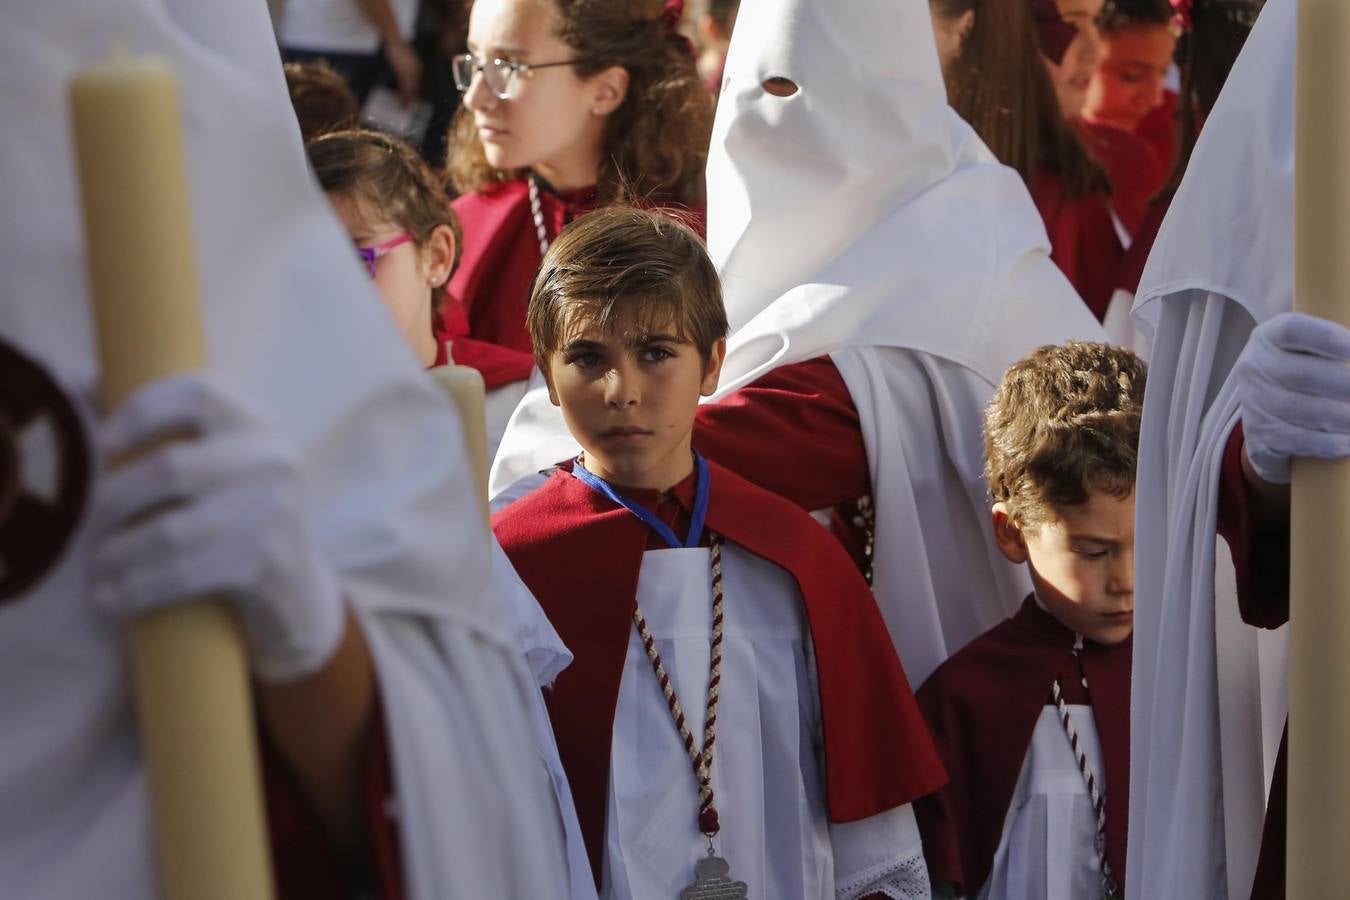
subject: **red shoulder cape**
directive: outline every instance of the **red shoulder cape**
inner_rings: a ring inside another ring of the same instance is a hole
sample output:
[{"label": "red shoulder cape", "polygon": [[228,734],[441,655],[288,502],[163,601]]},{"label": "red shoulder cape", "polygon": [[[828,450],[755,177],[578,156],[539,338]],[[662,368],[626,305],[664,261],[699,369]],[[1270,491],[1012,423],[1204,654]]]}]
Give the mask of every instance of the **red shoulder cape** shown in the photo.
[{"label": "red shoulder cape", "polygon": [[[987,879],[1001,838],[1003,825],[1036,723],[1049,698],[1054,679],[1060,675],[1068,702],[1085,702],[1072,653],[1074,634],[1028,598],[1016,615],[977,638],[939,667],[918,691],[918,701],[951,779],[942,791],[915,804],[927,862],[935,880],[954,883],[964,895],[974,896]],[[1128,814],[1130,670],[1132,638],[1112,647],[1085,640],[1081,660],[1089,682],[1092,705],[1106,767],[1107,857],[1123,889]]]},{"label": "red shoulder cape", "polygon": [[[711,479],[707,526],[746,550],[791,572],[800,589],[815,649],[824,735],[827,809],[833,822],[862,820],[935,791],[946,778],[871,593],[844,552],[827,532],[795,506],[709,461]],[[575,662],[559,676],[547,700],[563,764],[567,772],[596,880],[600,879],[614,713],[632,622],[639,571],[650,533],[645,524],[560,468],[542,487],[496,514],[493,529],[518,572],[574,654]],[[661,503],[655,491],[626,491],[627,495],[669,519],[692,506],[694,487],[692,476],[672,491],[675,503]]]},{"label": "red shoulder cape", "polygon": [[[463,231],[461,259],[448,285],[448,297],[440,328],[441,336],[452,341],[451,354],[457,364],[473,366],[482,373],[488,388],[529,377],[534,365],[525,317],[530,284],[541,260],[536,229],[532,219],[527,184],[523,179],[490,185],[480,191],[459,196],[451,202]],[[595,207],[594,189],[561,196],[541,190],[541,209],[549,235],[556,235],[567,220]]]},{"label": "red shoulder cape", "polygon": [[1110,212],[1110,197],[1096,192],[1069,198],[1058,174],[1047,170],[1037,173],[1029,186],[1031,195],[1042,217],[1051,245],[1051,258],[1065,275],[1099,321],[1105,317],[1115,285],[1116,271],[1123,252]]},{"label": "red shoulder cape", "polygon": [[1080,120],[1076,125],[1076,130],[1089,152],[1105,169],[1112,190],[1110,204],[1131,236],[1137,235],[1147,216],[1150,204],[1164,186],[1171,172],[1171,164],[1160,158],[1152,145],[1137,133],[1126,131],[1109,124]]}]

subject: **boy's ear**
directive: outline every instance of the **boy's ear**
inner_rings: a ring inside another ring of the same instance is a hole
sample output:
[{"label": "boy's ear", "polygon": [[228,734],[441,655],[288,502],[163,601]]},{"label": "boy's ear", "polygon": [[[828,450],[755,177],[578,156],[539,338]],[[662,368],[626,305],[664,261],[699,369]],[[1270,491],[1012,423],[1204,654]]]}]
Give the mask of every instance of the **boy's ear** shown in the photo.
[{"label": "boy's ear", "polygon": [[716,391],[720,378],[721,371],[726,352],[726,338],[719,338],[712,347],[709,355],[701,385],[701,396],[710,396]]},{"label": "boy's ear", "polygon": [[422,245],[423,265],[425,275],[430,289],[444,285],[452,274],[451,270],[455,258],[456,246],[453,232],[449,225],[442,224],[437,226]]},{"label": "boy's ear", "polygon": [[602,71],[591,77],[593,88],[591,113],[598,116],[607,116],[615,111],[623,103],[629,86],[630,78],[628,71],[621,66],[616,65]]},{"label": "boy's ear", "polygon": [[1026,539],[1021,526],[1016,523],[1010,514],[1007,504],[1003,502],[996,502],[991,511],[992,524],[996,542],[1004,556],[1014,564],[1027,563],[1029,556]]}]

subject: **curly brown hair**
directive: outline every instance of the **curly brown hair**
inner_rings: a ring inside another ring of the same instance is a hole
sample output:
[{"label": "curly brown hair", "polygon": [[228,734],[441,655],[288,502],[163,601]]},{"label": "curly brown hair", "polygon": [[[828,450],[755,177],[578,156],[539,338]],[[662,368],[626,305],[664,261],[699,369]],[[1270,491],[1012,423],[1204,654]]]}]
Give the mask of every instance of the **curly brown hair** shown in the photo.
[{"label": "curly brown hair", "polygon": [[527,321],[537,364],[547,376],[549,357],[566,342],[568,330],[581,322],[594,323],[602,329],[612,327],[621,317],[632,316],[639,329],[654,330],[674,325],[680,337],[693,343],[706,363],[716,342],[727,335],[728,325],[719,278],[701,240],[691,228],[664,212],[617,206],[590,212],[566,226],[547,252],[532,285]]},{"label": "curly brown hair", "polygon": [[[463,241],[460,223],[439,180],[412,147],[402,141],[377,131],[362,129],[351,129],[324,134],[306,143],[306,151],[311,168],[325,193],[354,200],[363,208],[375,211],[389,222],[409,232],[420,249],[439,225],[450,227],[454,240],[454,252],[449,275],[458,267]],[[439,327],[448,280],[432,289],[432,331]]]},{"label": "curly brown hair", "polygon": [[[619,202],[632,198],[694,206],[703,201],[703,171],[711,130],[714,100],[699,76],[687,44],[670,33],[662,17],[662,0],[554,0],[559,13],[558,36],[576,51],[575,73],[585,79],[614,66],[622,66],[630,78],[624,102],[608,118],[597,188],[601,203]],[[488,163],[470,111],[461,105],[452,122],[447,170],[452,187],[459,193],[475,192],[492,183],[524,177],[523,170],[496,170]]]},{"label": "curly brown hair", "polygon": [[1134,489],[1138,443],[1146,377],[1146,364],[1131,351],[1103,343],[1072,341],[1064,344],[1040,347],[1009,368],[985,411],[986,479],[994,501],[1007,504],[1011,518],[1020,526],[1033,528],[1053,518],[1057,510],[1087,502],[1091,492],[1102,491],[1119,498],[1128,497]]}]

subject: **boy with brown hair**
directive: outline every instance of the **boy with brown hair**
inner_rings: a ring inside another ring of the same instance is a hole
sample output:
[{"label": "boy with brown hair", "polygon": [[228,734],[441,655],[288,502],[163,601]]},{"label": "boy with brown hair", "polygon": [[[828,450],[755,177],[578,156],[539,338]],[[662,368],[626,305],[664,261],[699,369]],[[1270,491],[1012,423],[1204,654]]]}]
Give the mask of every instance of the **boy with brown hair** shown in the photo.
[{"label": "boy with brown hair", "polygon": [[726,319],[716,272],[693,231],[658,213],[611,207],[577,219],[550,248],[533,285],[527,320],[538,364],[583,454],[556,467],[543,486],[499,512],[492,523],[502,546],[576,658],[547,699],[601,897],[714,896],[680,889],[742,891],[714,895],[783,898],[928,897],[929,887],[910,801],[936,789],[944,778],[874,600],[839,544],[803,511],[699,456],[690,443],[698,400],[715,389],[725,348]]},{"label": "boy with brown hair", "polygon": [[1037,349],[1009,369],[985,412],[986,476],[993,499],[992,524],[998,545],[1011,562],[1027,564],[1035,590],[1016,615],[977,638],[938,668],[918,692],[920,705],[952,780],[940,793],[916,806],[937,896],[1074,900],[1092,896],[1123,896],[1128,780],[1130,662],[1133,621],[1133,488],[1145,379],[1145,364],[1130,351],[1100,343],[1071,342]]}]

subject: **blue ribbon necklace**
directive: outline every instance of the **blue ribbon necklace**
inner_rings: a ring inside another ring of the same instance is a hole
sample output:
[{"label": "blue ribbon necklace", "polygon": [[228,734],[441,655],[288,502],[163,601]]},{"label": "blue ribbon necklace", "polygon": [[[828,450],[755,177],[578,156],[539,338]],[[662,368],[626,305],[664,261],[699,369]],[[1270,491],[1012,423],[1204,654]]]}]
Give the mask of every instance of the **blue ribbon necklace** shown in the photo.
[{"label": "blue ribbon necklace", "polygon": [[702,455],[694,451],[697,482],[695,497],[688,534],[682,543],[672,529],[653,512],[623,496],[609,483],[585,468],[579,455],[574,464],[572,474],[584,483],[626,509],[650,527],[672,548],[694,548],[699,546],[702,538],[708,505],[710,476],[707,463]]}]

